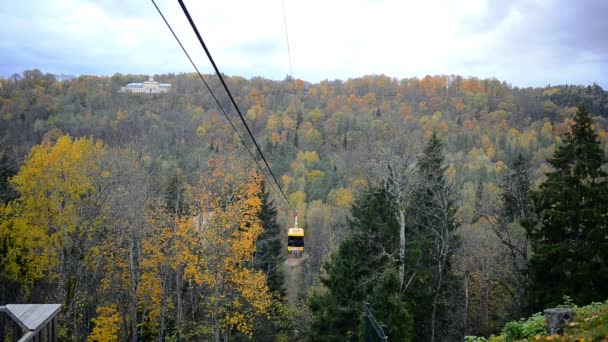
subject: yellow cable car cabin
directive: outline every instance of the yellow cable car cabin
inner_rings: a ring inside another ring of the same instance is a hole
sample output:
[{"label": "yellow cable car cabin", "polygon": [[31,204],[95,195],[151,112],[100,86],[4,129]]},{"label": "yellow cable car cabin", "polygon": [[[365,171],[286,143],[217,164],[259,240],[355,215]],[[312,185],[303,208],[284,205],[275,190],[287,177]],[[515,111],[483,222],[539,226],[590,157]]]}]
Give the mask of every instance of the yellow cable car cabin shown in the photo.
[{"label": "yellow cable car cabin", "polygon": [[288,234],[288,252],[291,254],[301,254],[304,250],[304,229],[295,227],[289,229]]},{"label": "yellow cable car cabin", "polygon": [[288,253],[298,255],[304,252],[304,229],[298,227],[297,213],[294,218],[295,218],[295,225],[293,228],[289,228],[288,233]]}]

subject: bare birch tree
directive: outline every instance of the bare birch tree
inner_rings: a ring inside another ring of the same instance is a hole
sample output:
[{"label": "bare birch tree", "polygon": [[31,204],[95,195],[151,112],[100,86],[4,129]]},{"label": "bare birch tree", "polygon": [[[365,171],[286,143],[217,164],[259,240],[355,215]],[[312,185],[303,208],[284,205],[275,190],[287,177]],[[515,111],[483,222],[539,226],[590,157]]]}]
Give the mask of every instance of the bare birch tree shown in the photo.
[{"label": "bare birch tree", "polygon": [[392,199],[399,225],[398,273],[401,291],[405,291],[414,275],[413,272],[406,281],[406,262],[405,257],[406,253],[407,233],[407,208],[409,204],[409,199],[414,187],[415,159],[414,148],[410,148],[400,155],[389,149],[381,149],[378,159],[373,160],[372,167],[372,171],[375,179],[381,183],[386,188]]}]

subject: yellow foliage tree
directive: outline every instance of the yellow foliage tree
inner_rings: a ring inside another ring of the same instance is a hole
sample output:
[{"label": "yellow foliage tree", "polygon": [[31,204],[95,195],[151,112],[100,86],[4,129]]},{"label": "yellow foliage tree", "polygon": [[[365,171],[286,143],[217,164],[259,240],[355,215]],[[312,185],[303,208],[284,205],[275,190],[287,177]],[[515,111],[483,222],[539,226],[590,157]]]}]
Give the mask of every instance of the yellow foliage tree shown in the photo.
[{"label": "yellow foliage tree", "polygon": [[325,175],[325,173],[319,170],[312,170],[311,172],[307,173],[306,177],[309,182],[313,182],[318,181],[323,179]]},{"label": "yellow foliage tree", "polygon": [[29,227],[23,219],[19,217],[18,212],[13,202],[6,205],[0,204],[0,247],[0,279],[0,283],[6,284],[10,282],[18,283],[24,290],[27,295],[36,281],[40,279],[44,276],[44,271],[54,262],[47,247],[48,237],[44,230]]},{"label": "yellow foliage tree", "polygon": [[347,188],[339,188],[337,189],[333,189],[329,192],[328,197],[328,202],[333,205],[338,207],[345,208],[350,207],[353,200],[353,194],[351,189]]},{"label": "yellow foliage tree", "polygon": [[310,166],[314,164],[319,162],[320,160],[316,151],[304,151],[302,152],[298,152],[297,157],[297,159],[305,162],[306,166]]},{"label": "yellow foliage tree", "polygon": [[192,212],[195,216],[188,219],[178,219],[176,223],[181,233],[197,237],[200,249],[183,248],[181,259],[187,259],[184,276],[194,282],[203,285],[209,289],[207,301],[209,317],[214,321],[215,340],[219,342],[222,331],[226,334],[234,329],[246,335],[252,335],[255,316],[267,315],[270,308],[271,298],[263,273],[251,269],[256,241],[263,231],[258,215],[261,208],[261,200],[258,195],[261,191],[261,178],[256,174],[249,175],[225,173],[226,167],[220,160],[214,160],[211,170],[201,181]]},{"label": "yellow foliage tree", "polygon": [[255,129],[256,125],[258,122],[263,120],[265,115],[264,108],[260,105],[254,105],[248,110],[246,115],[248,119],[250,119],[253,123],[253,129]]},{"label": "yellow foliage tree", "polygon": [[296,191],[289,196],[289,202],[293,205],[298,206],[305,205],[306,203],[306,193],[301,191]]},{"label": "yellow foliage tree", "polygon": [[[197,285],[202,284],[200,259],[196,254],[198,249],[202,247],[201,242],[198,238],[199,232],[194,224],[189,223],[185,218],[174,217],[171,224],[159,230],[156,235],[149,237],[142,242],[143,257],[141,263],[141,279],[137,292],[139,299],[139,310],[147,313],[144,323],[149,330],[154,330],[166,328],[164,320],[170,310],[175,309],[175,321],[179,331],[184,320],[183,301],[181,297],[185,274],[187,269],[188,280]],[[179,290],[175,291],[175,304],[171,301],[164,289],[170,288],[173,283]],[[158,226],[164,224],[157,221]]]},{"label": "yellow foliage tree", "polygon": [[12,205],[15,220],[13,224],[27,231],[23,238],[32,237],[36,244],[45,244],[38,263],[49,270],[51,279],[57,279],[58,291],[51,291],[49,300],[63,302],[64,306],[63,310],[68,316],[66,339],[79,338],[73,335],[81,321],[82,315],[77,314],[79,301],[86,299],[81,287],[86,265],[94,248],[96,235],[103,226],[100,211],[102,200],[98,197],[100,182],[104,181],[102,175],[101,162],[106,150],[100,141],[95,142],[92,138],[73,139],[66,135],[58,138],[54,145],[48,142],[33,147],[20,171],[10,181],[21,195]]},{"label": "yellow foliage tree", "polygon": [[[99,165],[105,150],[100,140],[96,143],[91,139],[84,138],[73,140],[68,136],[61,136],[53,147],[48,143],[33,147],[25,164],[18,173],[11,181],[21,195],[19,202],[22,216],[31,228],[47,231],[50,227],[51,233],[72,233],[77,230],[80,222],[79,210],[84,198],[94,192],[93,178],[100,172]],[[62,234],[52,234],[55,244]]]},{"label": "yellow foliage tree", "polygon": [[116,306],[117,305],[112,305],[108,306],[100,306],[96,308],[97,317],[92,320],[94,326],[93,330],[86,340],[92,342],[94,341],[101,342],[112,342],[119,341],[119,335],[121,318]]}]

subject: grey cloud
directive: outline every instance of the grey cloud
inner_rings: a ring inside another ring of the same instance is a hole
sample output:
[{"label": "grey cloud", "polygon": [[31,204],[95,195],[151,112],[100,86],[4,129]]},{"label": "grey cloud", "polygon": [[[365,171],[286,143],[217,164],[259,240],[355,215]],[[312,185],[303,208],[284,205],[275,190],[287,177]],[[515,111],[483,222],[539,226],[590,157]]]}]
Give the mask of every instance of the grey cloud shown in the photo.
[{"label": "grey cloud", "polygon": [[604,61],[608,58],[608,1],[600,1],[584,0],[582,1],[562,1],[559,6],[553,8],[555,17],[552,28],[558,32],[559,42],[565,47],[588,51],[602,56]]},{"label": "grey cloud", "polygon": [[545,46],[559,50],[581,50],[604,56],[608,54],[608,12],[608,1],[598,0],[580,0],[576,1],[566,0],[540,2],[531,0],[516,0],[512,1],[494,0],[488,0],[487,5],[488,10],[484,15],[469,21],[461,23],[462,33],[473,35],[487,33],[495,33],[501,26],[505,24],[509,16],[516,12],[524,19],[517,27],[510,27],[508,33],[500,38],[504,39],[510,50],[541,48]]},{"label": "grey cloud", "polygon": [[[485,13],[479,16],[472,15],[458,21],[456,38],[479,40],[486,46],[468,47],[469,51],[450,51],[437,45],[435,53],[451,55],[444,70],[436,70],[435,73],[454,73],[482,77],[497,77],[517,85],[544,85],[548,83],[587,83],[598,82],[605,87],[608,83],[608,0],[583,0],[579,1],[559,0],[543,2],[530,0],[487,0]],[[190,71],[191,68],[149,2],[114,0],[86,1],[101,10],[113,22],[97,23],[91,18],[91,25],[66,32],[62,26],[75,13],[60,13],[53,2],[13,1],[0,2],[0,20],[5,27],[0,32],[0,75],[5,76],[34,67],[50,72],[79,74],[84,73],[106,74],[135,72],[142,73]],[[219,61],[226,73],[253,76],[284,78],[285,69],[267,61],[285,60],[286,49],[280,29],[274,39],[268,37],[237,42],[216,52],[216,57],[226,57]],[[346,43],[342,36],[341,41],[330,43],[343,45],[344,55],[337,56],[331,55],[306,64],[298,64],[297,43],[293,60],[300,77],[312,80],[328,78],[327,72],[339,72],[342,77],[356,77],[356,71],[339,61],[349,54],[368,55],[370,59],[369,67],[384,67],[373,60],[382,56],[390,47],[372,42]],[[127,29],[111,25],[123,25],[133,19],[139,20],[149,29],[134,33]],[[177,10],[176,4],[161,2],[160,7],[169,12]],[[382,33],[394,35],[395,44],[402,42],[402,32],[395,31]],[[198,51],[198,45],[187,45],[191,52]],[[386,70],[364,69],[367,73],[382,72]],[[238,65],[224,62],[231,59],[242,63]],[[341,13],[325,14],[338,19]],[[318,37],[319,41],[327,45],[326,37]],[[231,33],[235,34],[239,28],[233,24]],[[449,6],[459,6],[459,1],[452,1]],[[370,22],[369,30],[380,27]],[[132,44],[129,39],[121,40],[132,33]],[[405,77],[413,75],[392,74],[396,77]],[[334,29],[327,27],[329,37]],[[518,23],[512,20],[516,17],[522,18]],[[215,39],[223,39],[218,32]]]},{"label": "grey cloud", "polygon": [[[606,86],[607,82],[606,75],[608,60],[608,2],[588,0],[576,1],[561,0],[550,2],[489,0],[488,7],[490,11],[476,22],[465,24],[467,34],[476,35],[488,34],[492,37],[491,46],[480,46],[478,51],[460,61],[453,62],[452,66],[470,70],[474,70],[500,77],[505,77],[507,81],[522,85],[545,85],[549,83],[585,83],[598,82]],[[509,16],[517,16],[522,19],[516,23],[509,22]]]}]

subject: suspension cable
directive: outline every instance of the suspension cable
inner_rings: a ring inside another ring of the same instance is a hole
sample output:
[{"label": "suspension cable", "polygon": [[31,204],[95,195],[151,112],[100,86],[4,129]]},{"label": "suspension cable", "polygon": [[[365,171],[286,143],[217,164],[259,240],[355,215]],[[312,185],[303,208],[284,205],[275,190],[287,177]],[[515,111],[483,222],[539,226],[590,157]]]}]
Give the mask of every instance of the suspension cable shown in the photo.
[{"label": "suspension cable", "polygon": [[182,0],[178,0],[181,7],[190,24],[214,69],[226,92],[229,98],[247,131],[257,150],[268,170],[284,199],[294,213],[298,213],[289,201],[263,153],[251,131],[238,106],[221,73],[209,51],[185,5]]},{"label": "suspension cable", "polygon": [[[209,85],[206,81],[203,76],[176,34],[169,23],[156,3],[155,0],[151,0],[156,9],[177,42],[188,59],[200,78],[207,89],[234,131],[237,135],[242,144],[245,148],[253,160],[256,166],[260,172],[264,177],[268,183],[272,188],[272,190],[277,191],[275,186],[270,180],[256,159],[253,153],[247,146],[243,138],[239,132],[216,96]],[[289,202],[287,202],[290,207],[295,211]]]},{"label": "suspension cable", "polygon": [[284,25],[286,39],[288,56],[289,60],[290,73],[290,77],[293,77],[292,63],[290,50],[290,46],[288,32],[286,17],[285,10],[285,5],[284,0],[282,0],[282,9],[283,13]]}]

